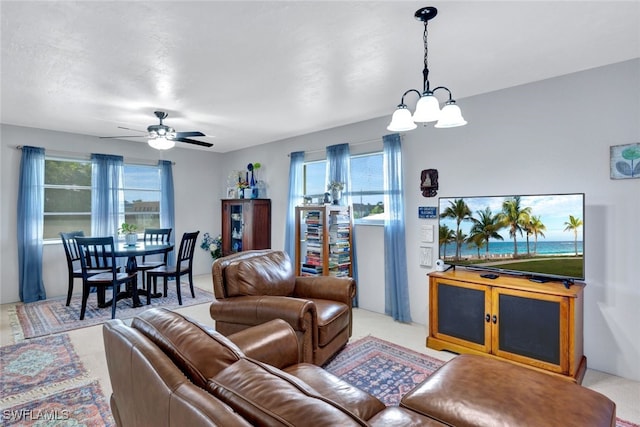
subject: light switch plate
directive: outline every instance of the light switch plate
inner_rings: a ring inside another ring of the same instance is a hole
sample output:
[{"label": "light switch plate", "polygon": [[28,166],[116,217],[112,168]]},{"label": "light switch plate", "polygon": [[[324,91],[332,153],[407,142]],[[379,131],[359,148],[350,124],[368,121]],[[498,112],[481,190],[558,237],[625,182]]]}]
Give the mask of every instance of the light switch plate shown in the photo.
[{"label": "light switch plate", "polygon": [[430,247],[420,247],[419,255],[420,265],[422,267],[432,267],[432,248]]},{"label": "light switch plate", "polygon": [[434,237],[433,225],[432,224],[429,224],[425,225],[421,225],[420,235],[421,237],[421,241],[427,243],[433,243]]}]

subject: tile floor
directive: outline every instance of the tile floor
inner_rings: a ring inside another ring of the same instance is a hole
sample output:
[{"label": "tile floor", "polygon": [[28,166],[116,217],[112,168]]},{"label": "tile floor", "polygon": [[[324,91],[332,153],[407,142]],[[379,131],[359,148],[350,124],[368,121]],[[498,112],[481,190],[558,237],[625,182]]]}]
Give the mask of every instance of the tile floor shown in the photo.
[{"label": "tile floor", "polygon": [[[399,323],[384,315],[360,309],[354,309],[354,327],[352,340],[371,335],[437,358],[441,360],[448,360],[455,356],[450,353],[433,350],[425,347],[427,331],[424,325]],[[617,403],[617,417],[640,425],[640,382],[629,380],[590,369],[588,369],[582,384],[605,395]],[[98,378],[106,397],[112,393],[105,359],[100,325],[68,332],[79,356],[92,377]],[[7,308],[11,305],[0,305],[0,345],[6,345],[13,342]],[[176,310],[207,324],[213,324],[208,312],[209,304],[201,304]],[[202,289],[211,290],[211,275],[194,277],[194,284]]]}]

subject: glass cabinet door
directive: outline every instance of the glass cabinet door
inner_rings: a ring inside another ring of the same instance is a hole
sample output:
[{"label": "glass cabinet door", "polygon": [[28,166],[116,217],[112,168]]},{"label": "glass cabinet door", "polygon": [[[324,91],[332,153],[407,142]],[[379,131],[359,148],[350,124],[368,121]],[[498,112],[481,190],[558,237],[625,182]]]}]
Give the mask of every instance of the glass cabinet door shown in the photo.
[{"label": "glass cabinet door", "polygon": [[233,253],[243,251],[243,235],[244,231],[243,210],[243,203],[238,204],[232,204],[229,209],[231,229],[231,242],[230,248]]}]

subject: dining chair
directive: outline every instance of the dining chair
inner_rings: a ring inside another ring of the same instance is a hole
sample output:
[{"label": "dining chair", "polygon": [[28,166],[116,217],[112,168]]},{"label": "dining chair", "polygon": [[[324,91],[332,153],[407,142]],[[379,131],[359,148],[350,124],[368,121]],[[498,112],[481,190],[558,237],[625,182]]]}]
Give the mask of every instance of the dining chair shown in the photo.
[{"label": "dining chair", "polygon": [[[153,279],[154,290],[157,285],[157,281],[158,277],[164,277],[164,297],[167,297],[168,280],[173,277],[176,282],[178,303],[182,306],[181,291],[181,283],[180,279],[183,274],[188,274],[189,284],[192,297],[195,298],[195,294],[193,284],[193,257],[197,243],[196,241],[200,231],[188,232],[183,234],[178,252],[175,266],[161,266],[147,271],[148,278]],[[147,304],[150,304],[151,293],[147,292]]]},{"label": "dining chair", "polygon": [[[75,238],[78,237],[84,237],[84,232],[80,230],[65,233],[61,232],[60,234],[64,249],[67,262],[68,272],[68,291],[67,295],[66,306],[69,306],[72,297],[74,285],[74,279],[78,278],[82,280],[82,271],[80,263],[80,253]],[[105,271],[102,269],[101,269],[91,271],[88,273],[92,275]]]},{"label": "dining chair", "polygon": [[[142,272],[143,285],[145,289],[150,290],[149,287],[148,278],[146,274],[147,271],[167,264],[168,252],[164,252],[164,254],[158,255],[148,255],[142,256],[141,262],[137,263],[137,270]],[[147,228],[144,233],[144,242],[147,244],[165,244],[169,243],[172,230],[171,228]],[[162,260],[157,258],[162,255]],[[154,288],[153,293],[158,291]]]},{"label": "dining chair", "polygon": [[75,239],[77,237],[84,237],[84,231],[73,231],[65,233],[61,232],[60,234],[64,249],[68,268],[68,291],[67,295],[66,306],[69,306],[72,296],[75,278],[82,278],[82,269],[80,263],[80,254],[78,246]]},{"label": "dining chair", "polygon": [[[135,280],[136,272],[119,272],[116,261],[114,240],[111,235],[110,237],[76,237],[75,240],[79,249],[82,272],[83,287],[80,320],[84,320],[87,302],[91,287],[101,288],[105,290],[110,287],[112,288],[111,315],[111,319],[115,318],[118,291],[121,284],[126,284]],[[93,274],[91,273],[97,270],[102,270],[101,273]]]}]

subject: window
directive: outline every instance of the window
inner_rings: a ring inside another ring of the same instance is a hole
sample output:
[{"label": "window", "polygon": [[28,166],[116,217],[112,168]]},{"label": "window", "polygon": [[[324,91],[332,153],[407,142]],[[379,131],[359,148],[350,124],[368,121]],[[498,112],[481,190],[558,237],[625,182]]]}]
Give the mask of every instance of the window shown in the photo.
[{"label": "window", "polygon": [[67,160],[61,159],[45,159],[44,216],[44,239],[59,239],[59,232],[68,232],[76,230],[84,230],[88,236],[91,229],[91,178],[92,174],[90,161]]},{"label": "window", "polygon": [[[353,208],[353,216],[356,223],[376,224],[383,220],[384,204],[383,153],[381,152],[362,155],[355,155],[351,157],[351,197]],[[315,202],[322,198],[326,191],[326,159],[321,161],[305,162],[304,167],[304,194]]]},{"label": "window", "polygon": [[[60,232],[83,230],[87,236],[91,234],[91,186],[92,168],[91,161],[54,158],[46,158],[45,163],[45,180],[44,239],[58,239]],[[134,224],[141,230],[148,228],[160,228],[160,170],[157,166],[139,165],[124,165],[124,182],[122,190],[124,203],[120,208],[119,214],[121,221]]]},{"label": "window", "polygon": [[146,228],[159,228],[160,224],[160,198],[161,194],[160,183],[160,170],[157,166],[129,165],[124,165],[124,217],[123,221],[137,226],[138,230],[143,230]]},{"label": "window", "polygon": [[356,223],[372,223],[384,220],[384,197],[383,154],[380,152],[370,154],[354,156],[351,157],[351,196],[353,207],[353,216]]},{"label": "window", "polygon": [[319,199],[323,198],[324,194],[327,190],[325,185],[326,179],[326,160],[310,162],[304,163],[304,195],[307,197],[311,197],[315,203]]}]

